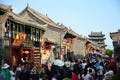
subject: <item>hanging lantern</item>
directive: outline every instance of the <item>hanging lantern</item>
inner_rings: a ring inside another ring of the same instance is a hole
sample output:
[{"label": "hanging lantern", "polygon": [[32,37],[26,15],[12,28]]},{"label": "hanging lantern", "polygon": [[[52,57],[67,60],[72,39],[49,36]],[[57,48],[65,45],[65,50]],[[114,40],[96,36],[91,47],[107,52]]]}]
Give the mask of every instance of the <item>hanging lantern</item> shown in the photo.
[{"label": "hanging lantern", "polygon": [[32,38],[34,37],[30,36],[30,40],[34,39]]},{"label": "hanging lantern", "polygon": [[35,42],[35,37],[34,40]]},{"label": "hanging lantern", "polygon": [[26,37],[26,35],[24,33],[23,36],[24,40]]},{"label": "hanging lantern", "polygon": [[40,38],[40,42],[44,42],[44,38]]},{"label": "hanging lantern", "polygon": [[17,39],[19,39],[19,35],[17,33],[16,38]]},{"label": "hanging lantern", "polygon": [[8,38],[10,38],[11,37],[11,33],[9,31],[8,33]]},{"label": "hanging lantern", "polygon": [[37,41],[37,38],[35,38],[35,41]]}]

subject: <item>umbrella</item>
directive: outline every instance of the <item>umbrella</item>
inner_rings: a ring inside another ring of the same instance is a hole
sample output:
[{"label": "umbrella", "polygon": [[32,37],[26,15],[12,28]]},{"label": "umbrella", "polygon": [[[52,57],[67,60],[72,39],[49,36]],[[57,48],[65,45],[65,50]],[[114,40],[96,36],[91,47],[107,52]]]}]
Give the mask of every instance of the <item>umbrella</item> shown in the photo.
[{"label": "umbrella", "polygon": [[61,60],[58,59],[54,61],[54,65],[60,66],[64,66],[64,62]]}]

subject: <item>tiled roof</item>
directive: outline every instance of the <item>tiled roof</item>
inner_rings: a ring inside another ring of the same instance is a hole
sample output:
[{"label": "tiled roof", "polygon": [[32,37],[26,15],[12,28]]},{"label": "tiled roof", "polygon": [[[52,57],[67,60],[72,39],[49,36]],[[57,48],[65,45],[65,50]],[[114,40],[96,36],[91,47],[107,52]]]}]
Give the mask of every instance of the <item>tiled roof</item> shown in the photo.
[{"label": "tiled roof", "polygon": [[49,25],[53,26],[54,27],[60,28],[61,27],[57,26],[57,24],[49,18],[47,18],[49,17],[42,14],[37,11],[34,10],[28,6],[20,13],[21,17],[22,15],[25,11],[28,11],[37,18],[42,21]]},{"label": "tiled roof", "polygon": [[7,6],[3,4],[0,4],[0,8],[4,10],[8,11],[8,12],[1,16],[0,15],[0,19],[3,19],[1,20],[0,21],[1,22],[2,22],[6,20],[8,18],[17,22],[20,23],[27,25],[30,25],[38,28],[43,30],[47,30],[45,29],[47,28],[43,27],[48,25],[41,25],[35,22],[26,20],[26,19],[17,14],[12,12],[12,10],[11,6]]},{"label": "tiled roof", "polygon": [[45,30],[47,30],[42,26],[48,26],[46,25],[41,25],[37,23],[32,21],[28,21],[23,18],[19,15],[12,12],[10,12],[9,15],[11,18],[9,18],[15,20],[13,21],[18,21],[23,24],[34,26],[40,29]]},{"label": "tiled roof", "polygon": [[62,24],[59,26],[63,29],[68,33],[76,37],[79,35],[69,27],[69,28]]},{"label": "tiled roof", "polygon": [[0,19],[0,23],[5,22],[8,17],[8,16],[7,12],[5,15],[1,16],[0,17],[1,21]]},{"label": "tiled roof", "polygon": [[5,9],[3,10],[10,11],[11,10],[11,6],[3,5],[5,4],[0,4],[0,9]]},{"label": "tiled roof", "polygon": [[46,42],[48,42],[53,44],[57,44],[58,43],[54,43],[56,42],[52,39],[46,38]]},{"label": "tiled roof", "polygon": [[102,34],[102,32],[91,32],[91,34],[87,36],[104,36],[106,35]]}]

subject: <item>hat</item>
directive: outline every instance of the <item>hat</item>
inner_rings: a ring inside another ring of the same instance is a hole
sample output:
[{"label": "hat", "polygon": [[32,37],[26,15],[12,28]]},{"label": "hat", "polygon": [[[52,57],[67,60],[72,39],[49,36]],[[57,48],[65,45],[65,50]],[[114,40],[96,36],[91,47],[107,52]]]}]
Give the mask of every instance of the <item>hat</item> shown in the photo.
[{"label": "hat", "polygon": [[9,66],[6,62],[2,67],[2,69],[6,69],[10,67]]}]

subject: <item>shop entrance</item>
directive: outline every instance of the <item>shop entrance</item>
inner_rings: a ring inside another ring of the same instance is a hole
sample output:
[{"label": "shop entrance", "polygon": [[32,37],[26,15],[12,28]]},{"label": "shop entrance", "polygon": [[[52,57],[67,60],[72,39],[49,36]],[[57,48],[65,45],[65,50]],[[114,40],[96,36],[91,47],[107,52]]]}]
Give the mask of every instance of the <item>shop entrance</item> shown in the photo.
[{"label": "shop entrance", "polygon": [[20,48],[14,47],[16,48],[12,48],[12,60],[13,60],[12,64],[15,66],[19,65],[20,64],[24,64],[26,62],[32,62],[33,61],[32,57],[33,59],[32,50],[31,48]]}]

